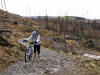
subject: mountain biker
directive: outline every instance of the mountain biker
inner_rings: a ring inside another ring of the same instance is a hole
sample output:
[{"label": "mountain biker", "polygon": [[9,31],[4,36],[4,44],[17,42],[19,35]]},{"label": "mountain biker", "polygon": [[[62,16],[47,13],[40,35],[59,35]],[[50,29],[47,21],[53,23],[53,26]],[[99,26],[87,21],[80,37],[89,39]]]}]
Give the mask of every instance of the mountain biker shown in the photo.
[{"label": "mountain biker", "polygon": [[36,57],[36,52],[38,54],[38,58],[40,58],[40,45],[41,47],[40,35],[35,31],[33,31],[31,35],[27,38],[25,39],[27,40],[23,40],[27,42],[28,41],[31,39],[33,39],[32,42],[34,45],[34,49],[35,59]]}]

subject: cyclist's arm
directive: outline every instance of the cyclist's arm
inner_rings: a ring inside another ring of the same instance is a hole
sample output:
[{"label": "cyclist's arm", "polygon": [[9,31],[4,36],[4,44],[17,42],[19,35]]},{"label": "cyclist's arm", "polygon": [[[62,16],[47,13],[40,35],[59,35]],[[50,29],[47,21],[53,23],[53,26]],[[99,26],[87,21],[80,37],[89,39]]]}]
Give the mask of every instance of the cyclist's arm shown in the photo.
[{"label": "cyclist's arm", "polygon": [[33,38],[34,35],[31,35],[27,38],[25,39],[28,41]]},{"label": "cyclist's arm", "polygon": [[38,44],[40,41],[40,35],[38,35],[38,37],[36,41]]}]

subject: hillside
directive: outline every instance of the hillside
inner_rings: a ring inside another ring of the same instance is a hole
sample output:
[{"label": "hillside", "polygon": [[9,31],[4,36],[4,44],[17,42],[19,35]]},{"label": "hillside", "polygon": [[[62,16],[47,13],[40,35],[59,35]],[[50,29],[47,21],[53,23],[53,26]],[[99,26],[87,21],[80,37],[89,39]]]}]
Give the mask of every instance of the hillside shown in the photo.
[{"label": "hillside", "polygon": [[[30,35],[33,30],[38,30],[39,28],[41,32],[42,30],[41,36],[47,36],[49,35],[45,32],[52,32],[50,35],[50,36],[55,35],[56,35],[56,33],[52,31],[45,30],[44,27],[39,27],[37,22],[34,21],[28,18],[24,17],[14,14],[4,11],[1,11],[0,9],[0,15],[1,13],[0,18],[0,71],[1,71],[6,67],[12,63],[13,63],[19,60],[23,60],[24,56],[24,52],[26,49],[26,48],[18,43],[17,40],[22,37],[26,37]],[[44,34],[45,33],[47,34]]]},{"label": "hillside", "polygon": [[[3,15],[0,15],[0,71],[4,71],[5,69],[9,70],[9,65],[19,62],[20,64],[16,66],[19,67],[21,63],[24,63],[24,53],[26,49],[25,46],[24,46],[19,43],[18,44],[18,40],[22,38],[26,38],[30,35],[33,30],[35,30],[41,35],[42,47],[42,51],[45,48],[47,48],[47,57],[50,49],[51,55],[53,50],[54,51],[55,51],[53,56],[50,56],[52,58],[54,57],[59,59],[60,61],[61,62],[63,58],[62,56],[61,59],[57,57],[61,55],[58,53],[63,53],[65,57],[71,57],[73,61],[78,61],[75,63],[78,63],[77,65],[79,64],[78,68],[83,68],[83,70],[84,68],[87,75],[92,75],[96,74],[99,75],[100,73],[99,69],[100,67],[100,60],[92,59],[86,57],[86,59],[83,55],[84,53],[88,53],[96,55],[100,55],[100,46],[97,42],[99,43],[100,41],[100,39],[88,39],[78,37],[73,35],[69,33],[62,33],[62,34],[58,32],[51,29],[46,28],[45,26],[46,26],[45,22],[41,20],[42,21],[36,21],[32,19],[30,19],[26,17],[24,17],[14,14],[5,11],[1,11],[0,9],[0,13]],[[96,42],[97,45],[92,44],[94,45],[92,47],[90,44],[90,40],[92,40],[93,43]],[[54,26],[53,26],[52,22],[48,24],[52,25],[50,26],[56,27]],[[45,53],[45,49],[44,52],[44,56],[46,59]],[[39,71],[41,67],[37,65],[35,65],[39,67]],[[82,75],[81,73],[81,69],[80,70],[80,75]],[[71,62],[73,66],[74,63],[72,62]],[[55,62],[57,60],[54,60],[54,64]],[[64,61],[65,65],[66,65],[67,61],[65,63]],[[39,62],[39,64],[43,64],[42,63]],[[69,63],[70,60],[68,60],[68,63]],[[58,56],[54,56],[55,54]],[[22,69],[26,69],[24,68],[21,69],[22,72]],[[15,72],[19,72],[18,70]],[[53,61],[49,62],[52,63]],[[51,60],[49,57],[48,60],[50,59]],[[44,60],[45,59],[41,60],[44,61]],[[45,64],[43,62],[44,66]],[[30,68],[31,70],[33,69],[31,68]],[[13,68],[11,69],[14,70]],[[37,64],[36,62],[35,64]],[[15,66],[11,66],[13,67]],[[56,26],[56,23],[55,24]],[[76,59],[73,59],[74,58]],[[67,64],[68,65],[70,64]],[[28,71],[28,68],[27,69]],[[92,71],[94,72],[91,72]]]},{"label": "hillside", "polygon": [[36,23],[24,17],[22,17],[18,15],[14,14],[4,11],[0,10],[0,15],[1,13],[0,18],[0,71],[4,70],[2,69],[4,68],[11,63],[13,63],[17,60],[22,60],[24,55],[23,52],[25,49],[24,47],[17,43],[17,39],[23,35],[24,34],[19,31],[22,29],[18,29],[23,27],[23,25],[27,24],[25,25],[30,25],[32,23]]}]

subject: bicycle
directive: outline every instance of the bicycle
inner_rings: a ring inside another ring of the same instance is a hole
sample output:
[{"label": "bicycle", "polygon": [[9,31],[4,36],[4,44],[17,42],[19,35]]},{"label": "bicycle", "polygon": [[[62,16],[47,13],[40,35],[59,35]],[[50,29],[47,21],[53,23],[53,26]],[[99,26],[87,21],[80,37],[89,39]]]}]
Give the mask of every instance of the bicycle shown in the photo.
[{"label": "bicycle", "polygon": [[[33,51],[32,46],[33,48],[33,43],[29,43],[29,47],[27,49],[25,53],[25,60],[26,64],[27,62],[31,62],[32,60]],[[29,42],[27,40],[23,40],[23,42]]]}]

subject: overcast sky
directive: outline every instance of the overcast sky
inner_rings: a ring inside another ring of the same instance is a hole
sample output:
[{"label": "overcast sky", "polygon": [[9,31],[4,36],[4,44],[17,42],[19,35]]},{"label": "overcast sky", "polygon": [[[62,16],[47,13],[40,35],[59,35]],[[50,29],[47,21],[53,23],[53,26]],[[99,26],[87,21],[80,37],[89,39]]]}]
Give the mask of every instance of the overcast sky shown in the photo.
[{"label": "overcast sky", "polygon": [[[47,11],[47,15],[52,16],[59,16],[57,15],[62,16],[66,16],[64,15],[73,16],[79,16],[89,18],[95,19],[94,18],[100,19],[100,0],[5,0],[6,2],[7,10],[10,12],[21,15],[22,16],[35,16],[39,15],[42,16],[46,15],[46,11]],[[1,9],[1,5],[0,7]]]}]

